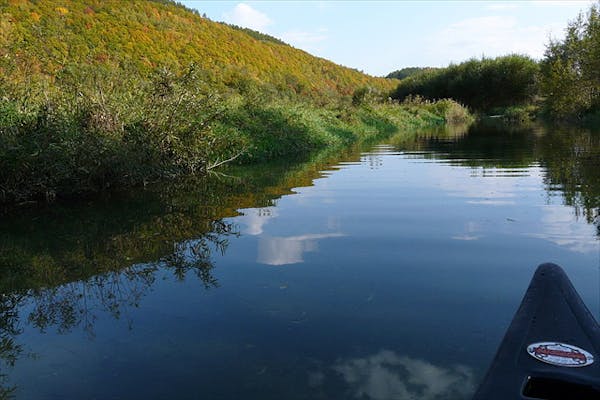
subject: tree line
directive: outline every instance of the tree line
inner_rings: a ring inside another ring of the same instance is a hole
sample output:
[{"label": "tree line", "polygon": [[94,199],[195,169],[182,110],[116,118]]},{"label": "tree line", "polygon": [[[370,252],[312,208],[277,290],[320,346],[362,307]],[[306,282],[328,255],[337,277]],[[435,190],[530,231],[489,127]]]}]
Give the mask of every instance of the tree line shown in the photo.
[{"label": "tree line", "polygon": [[402,100],[411,96],[420,96],[430,99],[451,98],[481,112],[488,112],[513,106],[537,105],[541,112],[552,119],[568,120],[597,119],[600,115],[600,2],[591,6],[587,12],[582,12],[575,20],[568,23],[565,38],[561,40],[551,40],[547,46],[543,59],[539,61],[525,55],[516,54],[493,58],[472,59],[459,64],[452,64],[445,68],[437,69],[410,70],[391,95],[394,99]]},{"label": "tree line", "polygon": [[477,110],[489,110],[495,107],[500,107],[529,102],[535,93],[535,78],[539,68],[536,61],[526,56],[516,55],[510,55],[493,59],[489,58],[473,59],[441,69],[427,70],[409,77],[402,81],[391,96],[396,99],[403,100],[409,96],[417,95],[430,99],[451,98]]}]

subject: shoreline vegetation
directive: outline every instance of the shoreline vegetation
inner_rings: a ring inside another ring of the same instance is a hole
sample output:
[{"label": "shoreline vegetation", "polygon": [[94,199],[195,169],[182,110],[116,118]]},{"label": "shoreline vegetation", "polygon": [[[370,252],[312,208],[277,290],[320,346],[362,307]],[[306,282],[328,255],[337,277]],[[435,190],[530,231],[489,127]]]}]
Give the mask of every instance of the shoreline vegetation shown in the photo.
[{"label": "shoreline vegetation", "polygon": [[518,54],[492,58],[473,59],[443,68],[408,68],[390,73],[387,78],[376,78],[313,56],[266,34],[214,21],[170,0],[153,0],[123,3],[118,0],[62,0],[60,5],[29,0],[13,0],[0,6],[0,205],[83,197],[113,188],[138,186],[193,175],[203,175],[225,164],[247,164],[305,156],[313,152],[383,138],[398,132],[489,117],[519,124],[537,118],[560,122],[596,124],[600,119],[600,2],[567,25],[565,40],[549,42],[544,58],[540,61]]},{"label": "shoreline vegetation", "polygon": [[493,58],[474,58],[458,64],[452,64],[445,68],[407,68],[393,72],[387,76],[401,79],[398,86],[390,96],[399,101],[411,96],[421,96],[426,99],[451,98],[466,105],[478,115],[502,118],[509,122],[521,122],[539,118],[555,123],[570,123],[597,126],[600,120],[600,1],[566,25],[564,40],[549,40],[543,59],[537,61],[526,55],[515,54]]},{"label": "shoreline vegetation", "polygon": [[204,80],[193,65],[181,75],[162,69],[145,81],[105,70],[99,77],[97,68],[86,75],[79,75],[68,82],[77,85],[70,90],[64,87],[51,97],[39,96],[40,101],[31,101],[19,94],[5,95],[10,92],[4,88],[5,97],[0,102],[0,202],[7,204],[61,198],[74,198],[117,187],[139,186],[158,181],[205,173],[227,163],[249,164],[287,157],[294,158],[327,147],[338,147],[389,136],[401,130],[411,130],[454,122],[465,122],[473,119],[466,108],[451,100],[428,101],[416,96],[400,103],[387,100],[373,87],[358,88],[352,96],[340,96],[324,106],[296,95],[284,97],[276,93],[270,93],[257,83],[247,82],[240,88],[220,90]]},{"label": "shoreline vegetation", "polygon": [[428,101],[416,96],[399,103],[388,98],[398,80],[372,77],[312,56],[267,35],[212,21],[174,2],[158,0],[138,2],[64,0],[58,8],[54,3],[16,0],[1,6],[2,22],[0,32],[0,204],[16,204],[86,196],[113,188],[139,186],[196,174],[201,175],[227,163],[246,164],[282,158],[295,158],[323,148],[334,148],[383,137],[396,132],[473,119],[466,108],[451,100]]}]

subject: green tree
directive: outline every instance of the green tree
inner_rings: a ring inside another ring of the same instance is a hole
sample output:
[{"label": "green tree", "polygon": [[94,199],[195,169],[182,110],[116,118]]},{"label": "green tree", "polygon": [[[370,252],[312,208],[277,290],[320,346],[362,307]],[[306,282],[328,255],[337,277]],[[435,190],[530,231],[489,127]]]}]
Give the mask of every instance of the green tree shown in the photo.
[{"label": "green tree", "polygon": [[570,118],[582,118],[587,114],[599,112],[600,108],[600,2],[592,6],[586,14],[582,13],[567,25],[565,40],[560,41],[552,40],[547,46],[544,59],[541,64],[540,85],[541,94],[546,97],[545,104],[547,112],[552,116],[559,119]]},{"label": "green tree", "polygon": [[473,59],[441,69],[430,69],[410,76],[402,80],[391,96],[401,101],[410,96],[420,96],[431,100],[445,98],[451,98],[472,108],[485,111],[497,107],[504,107],[531,102],[536,93],[536,78],[539,68],[536,61],[527,56],[521,55],[509,55],[504,57]]}]

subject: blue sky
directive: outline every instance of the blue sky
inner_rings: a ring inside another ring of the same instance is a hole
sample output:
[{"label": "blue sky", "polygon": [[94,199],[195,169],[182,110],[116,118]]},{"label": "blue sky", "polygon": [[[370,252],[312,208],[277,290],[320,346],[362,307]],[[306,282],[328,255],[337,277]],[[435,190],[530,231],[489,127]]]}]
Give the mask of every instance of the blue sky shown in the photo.
[{"label": "blue sky", "polygon": [[561,38],[568,21],[573,20],[580,11],[586,11],[594,1],[448,1],[189,1],[180,1],[188,7],[194,8],[216,21],[223,21],[250,28],[275,36],[296,47],[343,65],[359,69],[372,75],[385,75],[394,70],[411,66],[445,66],[452,62],[460,62],[472,57],[505,55],[511,53],[527,54],[535,58],[541,58],[550,37]]}]

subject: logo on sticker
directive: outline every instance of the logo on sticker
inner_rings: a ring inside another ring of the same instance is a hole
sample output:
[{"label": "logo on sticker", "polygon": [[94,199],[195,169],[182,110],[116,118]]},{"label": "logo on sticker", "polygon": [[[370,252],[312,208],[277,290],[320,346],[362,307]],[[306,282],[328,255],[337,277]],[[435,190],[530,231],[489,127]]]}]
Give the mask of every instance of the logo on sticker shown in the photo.
[{"label": "logo on sticker", "polygon": [[557,366],[570,367],[582,367],[590,365],[594,362],[594,358],[592,354],[578,347],[564,343],[552,342],[542,342],[532,344],[527,347],[528,354],[540,361]]}]

